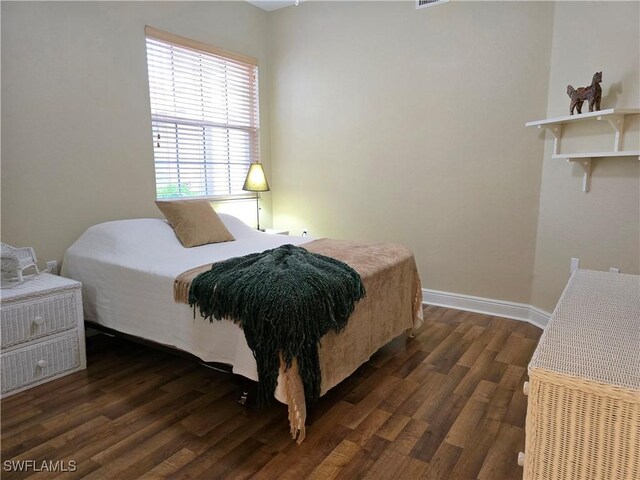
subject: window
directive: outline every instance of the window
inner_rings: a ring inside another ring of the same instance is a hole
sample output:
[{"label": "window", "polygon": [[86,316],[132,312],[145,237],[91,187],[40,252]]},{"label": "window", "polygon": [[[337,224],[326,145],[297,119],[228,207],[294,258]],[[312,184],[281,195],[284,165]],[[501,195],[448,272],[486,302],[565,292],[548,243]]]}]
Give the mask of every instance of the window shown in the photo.
[{"label": "window", "polygon": [[259,160],[259,130],[258,71],[257,60],[227,52],[146,26],[146,41],[157,198],[246,195],[242,188],[250,163]]}]

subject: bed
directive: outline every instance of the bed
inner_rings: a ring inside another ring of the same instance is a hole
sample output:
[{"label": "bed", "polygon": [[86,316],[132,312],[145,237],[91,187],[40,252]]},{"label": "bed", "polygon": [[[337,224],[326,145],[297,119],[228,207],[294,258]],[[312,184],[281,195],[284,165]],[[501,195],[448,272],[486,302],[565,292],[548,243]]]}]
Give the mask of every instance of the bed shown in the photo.
[{"label": "bed", "polygon": [[[220,218],[236,240],[190,248],[183,247],[166,221],[158,219],[137,219],[108,222],[91,227],[65,252],[62,268],[62,275],[82,282],[85,320],[109,329],[188,352],[204,361],[229,365],[233,373],[257,381],[258,377],[255,359],[240,328],[230,321],[207,322],[194,313],[189,306],[174,301],[173,290],[174,280],[185,271],[207,264],[288,244],[303,246],[312,242],[310,238],[263,233],[248,226],[233,216],[220,214]],[[345,330],[338,334],[331,332],[323,337],[321,345],[322,394],[351,374],[379,348],[405,331],[419,327],[422,321],[422,309],[410,308],[390,315],[378,308],[375,302],[385,296],[397,304],[402,298],[414,305],[419,287],[409,277],[416,264],[410,251],[406,250],[407,269],[396,278],[382,278],[376,290],[368,287],[368,298],[360,301]],[[281,370],[275,395],[277,399],[289,405],[292,432],[302,430],[299,442],[303,438],[306,407],[291,391],[295,379]],[[391,267],[382,261],[386,244],[374,244],[369,252],[382,252],[380,265],[375,265],[381,275]],[[375,313],[356,314],[367,307]],[[398,288],[407,281],[411,290]],[[354,338],[358,339],[358,351],[354,352]]]}]

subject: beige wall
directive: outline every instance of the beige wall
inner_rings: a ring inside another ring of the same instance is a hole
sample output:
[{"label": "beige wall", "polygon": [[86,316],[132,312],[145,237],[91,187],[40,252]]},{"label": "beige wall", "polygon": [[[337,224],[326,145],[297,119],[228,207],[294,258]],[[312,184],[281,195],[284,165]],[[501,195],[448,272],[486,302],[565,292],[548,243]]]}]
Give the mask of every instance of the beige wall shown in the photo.
[{"label": "beige wall", "polygon": [[534,257],[543,142],[523,125],[527,120],[545,117],[554,5],[546,2],[519,3],[453,3],[416,11],[414,2],[307,2],[269,14],[271,109],[274,225],[297,231],[309,226],[312,235],[401,242],[414,250],[425,288],[529,303]]},{"label": "beige wall", "polygon": [[[553,309],[569,276],[570,257],[580,258],[581,267],[601,270],[616,267],[627,273],[639,274],[640,224],[640,171],[637,157],[594,159],[591,192],[581,192],[582,168],[562,160],[551,160],[552,142],[549,137],[546,142],[540,200],[534,282],[531,304],[549,310]],[[640,107],[640,4],[636,2],[556,3],[547,111],[548,118],[568,114],[569,98],[566,94],[566,85],[583,86],[589,84],[594,71],[603,70],[603,107]],[[604,122],[581,123],[567,129],[561,152],[612,150],[612,129]],[[639,118],[635,115],[626,118],[624,150],[639,150]]]},{"label": "beige wall", "polygon": [[[88,227],[99,222],[127,218],[161,216],[154,204],[155,190],[144,28],[146,24],[177,34],[258,58],[260,62],[261,86],[261,132],[263,161],[269,174],[268,74],[265,44],[268,13],[244,2],[139,3],[135,2],[76,3],[50,2],[41,3],[2,2],[2,240],[11,244],[33,246],[40,260],[61,259],[64,250]],[[221,206],[252,221],[255,217],[255,202],[240,202]],[[266,195],[263,217],[264,225],[270,225],[270,197]]]}]

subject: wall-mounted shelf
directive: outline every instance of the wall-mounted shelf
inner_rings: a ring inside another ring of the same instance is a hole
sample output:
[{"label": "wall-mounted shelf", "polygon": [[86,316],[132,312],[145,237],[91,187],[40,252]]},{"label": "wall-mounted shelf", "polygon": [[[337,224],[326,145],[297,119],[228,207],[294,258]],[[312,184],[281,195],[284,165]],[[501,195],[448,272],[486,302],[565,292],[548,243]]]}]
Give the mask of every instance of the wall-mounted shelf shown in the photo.
[{"label": "wall-mounted shelf", "polygon": [[[527,122],[524,126],[548,129],[554,137],[554,142],[552,159],[563,159],[580,164],[584,168],[583,186],[582,190],[587,193],[590,187],[591,171],[591,158],[597,158],[627,156],[640,158],[640,150],[622,150],[622,136],[624,128],[624,116],[640,114],[640,108],[612,108],[594,112],[590,112],[574,115],[570,115],[535,121]],[[564,124],[579,122],[588,120],[606,121],[614,131],[614,139],[613,150],[606,152],[560,153],[560,145],[562,137]]]},{"label": "wall-mounted shelf", "polygon": [[550,124],[559,124],[572,123],[586,120],[595,119],[601,120],[597,117],[608,117],[614,115],[620,115],[624,116],[627,115],[640,114],[640,108],[611,108],[593,112],[588,112],[580,114],[564,116],[541,120],[528,122],[524,125],[529,126],[546,126]]},{"label": "wall-mounted shelf", "polygon": [[557,159],[567,159],[590,158],[617,157],[622,156],[636,156],[640,158],[640,150],[633,151],[628,151],[606,152],[596,152],[574,153],[568,153],[553,155],[552,158]]}]

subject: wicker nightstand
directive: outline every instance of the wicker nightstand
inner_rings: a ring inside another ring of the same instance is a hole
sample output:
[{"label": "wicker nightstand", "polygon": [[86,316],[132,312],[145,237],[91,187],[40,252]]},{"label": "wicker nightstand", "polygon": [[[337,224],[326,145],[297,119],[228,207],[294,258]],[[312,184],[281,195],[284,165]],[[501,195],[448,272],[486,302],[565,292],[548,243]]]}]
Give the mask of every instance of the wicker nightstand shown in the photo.
[{"label": "wicker nightstand", "polygon": [[1,373],[0,381],[2,397],[5,397],[82,369],[86,368],[86,360],[83,315],[80,282],[44,273],[24,283],[10,288],[4,288],[0,291],[1,307],[1,351],[0,355]]}]

